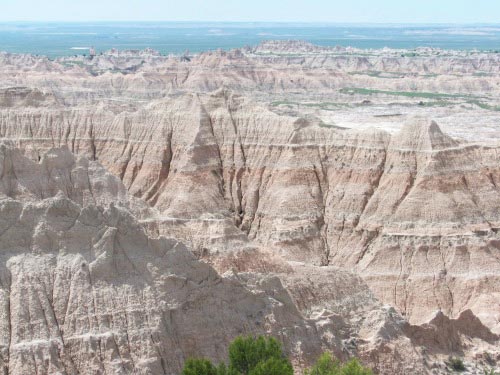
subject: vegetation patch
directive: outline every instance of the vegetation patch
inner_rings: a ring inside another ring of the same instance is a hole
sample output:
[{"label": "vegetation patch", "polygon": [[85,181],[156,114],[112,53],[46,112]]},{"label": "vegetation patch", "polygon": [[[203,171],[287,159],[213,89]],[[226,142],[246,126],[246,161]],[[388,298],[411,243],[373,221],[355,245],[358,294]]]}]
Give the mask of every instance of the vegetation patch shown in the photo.
[{"label": "vegetation patch", "polygon": [[287,106],[289,107],[300,104],[296,102],[293,102],[284,100],[282,101],[274,101],[269,104],[274,107],[281,106]]},{"label": "vegetation patch", "polygon": [[61,65],[68,67],[78,66],[82,67],[86,65],[85,64],[83,61],[64,61],[60,63],[63,64]]},{"label": "vegetation patch", "polygon": [[462,372],[466,370],[466,368],[461,358],[455,357],[450,357],[446,363],[447,366],[451,369],[456,372]]},{"label": "vegetation patch", "polygon": [[474,71],[473,76],[478,77],[489,77],[493,75],[491,73],[483,72],[475,72]]},{"label": "vegetation patch", "polygon": [[347,74],[352,75],[364,75],[372,77],[381,78],[402,78],[407,75],[406,73],[392,72],[372,71],[363,71],[359,72],[350,72]]},{"label": "vegetation patch", "polygon": [[314,108],[318,108],[323,110],[327,110],[331,111],[348,106],[350,105],[346,103],[324,102],[310,103],[312,102],[306,103],[297,102],[282,100],[284,101],[275,101],[270,103],[271,107],[286,106],[290,108],[294,106],[298,106]]},{"label": "vegetation patch", "polygon": [[[210,360],[202,358],[192,358],[187,360],[182,371],[182,375],[294,375],[293,367],[290,362],[286,357],[279,342],[275,338],[260,336],[256,338],[249,336],[246,337],[240,336],[233,341],[229,347],[229,364],[222,363],[217,366],[213,364]],[[329,354],[325,352],[312,367],[304,372],[305,375],[373,375],[371,370],[361,365],[357,359],[353,359],[343,364],[334,358]]]},{"label": "vegetation patch", "polygon": [[328,353],[323,353],[312,368],[305,371],[304,374],[307,375],[373,375],[373,372],[369,369],[361,365],[357,359],[353,359],[343,364],[339,361],[334,358]]},{"label": "vegetation patch", "polygon": [[378,77],[380,76],[382,72],[378,71],[365,71],[363,72],[348,72],[349,75],[367,75],[373,77]]},{"label": "vegetation patch", "polygon": [[469,95],[461,94],[434,93],[429,92],[397,91],[389,91],[373,89],[361,88],[344,88],[340,89],[340,93],[344,94],[355,95],[353,94],[366,95],[381,94],[395,96],[400,96],[414,98],[439,99],[463,99],[478,98]]},{"label": "vegetation patch", "polygon": [[490,105],[486,103],[478,101],[479,100],[468,100],[467,103],[476,105],[481,108],[484,109],[494,111],[500,111],[500,106]]},{"label": "vegetation patch", "polygon": [[396,113],[392,114],[378,114],[374,115],[374,117],[379,118],[397,117],[402,116],[402,114],[403,113]]},{"label": "vegetation patch", "polygon": [[450,102],[445,100],[437,100],[435,101],[425,101],[427,102],[421,101],[418,104],[418,105],[424,107],[442,107],[447,106],[452,104],[454,104]]}]

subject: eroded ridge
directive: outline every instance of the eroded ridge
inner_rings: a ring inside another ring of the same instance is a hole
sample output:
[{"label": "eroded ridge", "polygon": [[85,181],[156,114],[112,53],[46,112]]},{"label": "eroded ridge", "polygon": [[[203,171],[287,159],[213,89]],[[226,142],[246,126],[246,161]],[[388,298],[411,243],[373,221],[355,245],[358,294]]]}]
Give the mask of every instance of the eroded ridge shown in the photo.
[{"label": "eroded ridge", "polygon": [[[1,184],[5,222],[5,316],[9,316],[3,352],[5,367],[16,373],[26,358],[43,373],[60,368],[69,373],[84,372],[82,363],[93,363],[99,371],[153,373],[177,371],[186,355],[201,353],[217,360],[234,334],[265,331],[279,335],[299,369],[325,348],[340,356],[358,355],[382,373],[399,374],[412,368],[425,374],[443,370],[439,364],[450,354],[463,355],[480,370],[498,355],[494,348],[499,330],[499,257],[500,164],[498,156],[498,54],[420,49],[411,58],[396,50],[367,51],[323,48],[296,42],[269,42],[253,48],[180,57],[164,57],[152,51],[106,53],[91,60],[80,57],[51,60],[41,57],[0,54],[0,137],[6,141],[0,148]],[[138,333],[128,332],[127,311],[136,309],[148,324],[136,322],[138,332],[151,332],[151,343],[121,344]],[[100,302],[76,319],[70,328],[64,326],[69,299]],[[46,328],[15,339],[14,320],[31,327],[42,312],[47,326],[57,319],[58,330]],[[32,274],[43,281],[26,306],[19,306],[22,317],[12,315],[12,304],[20,304]],[[222,323],[211,317],[215,310],[226,309],[227,321],[235,325],[223,336],[213,338]],[[177,293],[187,316],[172,322],[165,317]],[[213,353],[192,336],[196,329],[215,342]],[[160,260],[180,252],[179,271]],[[213,308],[189,299],[203,289]],[[54,284],[61,266],[66,272],[56,299]],[[110,339],[110,332],[119,336],[111,353],[103,348]],[[66,349],[65,332],[83,349]],[[26,344],[21,361],[12,342]],[[51,352],[50,368],[38,359]],[[35,353],[31,342],[39,339],[42,350]],[[392,355],[408,358],[395,364]],[[191,332],[191,319],[201,321]],[[143,351],[149,344],[157,353]],[[228,309],[239,300],[249,301]]]}]

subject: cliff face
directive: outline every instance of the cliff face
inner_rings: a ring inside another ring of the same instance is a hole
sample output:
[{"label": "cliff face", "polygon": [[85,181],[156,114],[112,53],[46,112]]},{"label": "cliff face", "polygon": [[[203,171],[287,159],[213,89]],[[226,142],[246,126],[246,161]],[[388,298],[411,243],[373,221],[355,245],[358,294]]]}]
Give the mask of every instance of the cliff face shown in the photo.
[{"label": "cliff face", "polygon": [[[1,214],[0,253],[1,305],[0,350],[3,372],[11,374],[94,374],[98,373],[121,374],[158,374],[178,372],[187,356],[202,355],[221,360],[230,340],[239,334],[251,332],[273,332],[279,335],[296,360],[302,360],[301,351],[310,356],[320,353],[321,338],[316,335],[313,321],[304,320],[292,304],[285,308],[263,292],[257,295],[237,281],[221,277],[208,265],[197,260],[184,245],[173,239],[147,237],[128,209],[129,203],[124,186],[95,162],[80,158],[76,160],[67,149],[52,150],[42,157],[41,163],[34,163],[9,146],[1,145],[0,156],[2,161],[0,210]],[[275,293],[287,294],[278,280],[274,284]]]},{"label": "cliff face", "polygon": [[116,115],[105,109],[56,110],[52,109],[5,110],[0,113],[0,136],[10,138],[35,160],[41,152],[55,146],[67,145],[72,151],[97,159],[123,181],[129,192],[149,203],[157,212],[144,222],[153,233],[173,234],[191,243],[198,253],[207,254],[242,246],[261,246],[289,259],[315,264],[330,264],[358,271],[382,300],[395,306],[412,321],[424,322],[438,309],[453,317],[470,308],[493,329],[498,331],[496,295],[499,279],[497,269],[500,166],[497,147],[459,142],[443,134],[435,122],[416,118],[393,135],[379,130],[363,131],[339,130],[305,119],[277,115],[227,91],[220,91],[210,95],[192,95],[151,103],[146,109]]},{"label": "cliff face", "polygon": [[[330,350],[343,359],[356,354],[382,374],[444,373],[443,359],[458,353],[476,365],[476,374],[498,356],[500,263],[500,163],[496,138],[478,136],[471,118],[488,134],[498,134],[498,55],[451,52],[439,57],[432,49],[415,58],[401,57],[401,51],[375,51],[368,57],[358,51],[331,49],[292,43],[269,43],[242,51],[206,53],[184,59],[168,58],[147,51],[140,54],[115,52],[77,63],[71,60],[0,54],[0,138],[8,141],[0,149],[1,258],[2,354],[4,368],[10,373],[175,373],[190,354],[221,360],[231,339],[242,333],[272,333],[281,339],[298,369],[308,364],[323,350]],[[351,129],[336,125],[351,111]],[[441,120],[445,129],[465,137],[452,137],[441,130]]]},{"label": "cliff face", "polygon": [[[191,356],[205,356],[217,361],[225,359],[228,343],[239,334],[271,334],[279,339],[298,370],[310,364],[324,350],[332,351],[340,358],[356,355],[384,374],[400,374],[410,370],[414,373],[427,374],[429,370],[421,362],[427,347],[448,350],[441,327],[410,325],[392,309],[381,305],[360,277],[334,267],[318,267],[296,264],[285,265],[284,259],[266,260],[268,267],[274,267],[273,275],[256,272],[229,272],[221,276],[209,265],[195,258],[187,247],[173,238],[151,238],[132,214],[138,208],[118,179],[107,172],[97,162],[74,156],[66,148],[52,149],[42,155],[40,162],[32,162],[10,144],[1,144],[0,149],[1,171],[0,188],[0,278],[2,282],[0,292],[0,364],[5,374],[97,374],[170,374],[179,372],[185,359]],[[483,349],[493,354],[497,338],[470,313],[469,316],[481,330],[464,331],[459,324],[445,318],[456,348],[463,348],[471,340],[477,340]],[[439,341],[421,341],[422,329],[432,333]],[[428,359],[439,362],[440,356],[431,354]],[[394,362],[394,355],[405,359]]]}]

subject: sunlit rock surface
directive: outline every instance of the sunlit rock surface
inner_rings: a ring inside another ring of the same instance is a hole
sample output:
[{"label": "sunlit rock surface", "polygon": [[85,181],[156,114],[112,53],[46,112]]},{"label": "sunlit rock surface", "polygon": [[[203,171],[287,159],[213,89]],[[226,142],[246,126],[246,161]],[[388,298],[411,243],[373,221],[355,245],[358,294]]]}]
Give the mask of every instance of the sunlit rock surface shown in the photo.
[{"label": "sunlit rock surface", "polygon": [[0,137],[6,140],[0,150],[3,238],[2,293],[4,317],[2,357],[8,373],[165,373],[176,373],[187,356],[196,354],[221,359],[229,341],[240,333],[272,333],[281,338],[298,369],[308,364],[323,350],[331,350],[343,358],[356,354],[383,374],[444,373],[443,360],[450,355],[465,355],[470,373],[482,373],[482,367],[495,365],[500,324],[500,194],[500,161],[498,155],[500,59],[499,54],[421,49],[415,51],[326,48],[299,42],[268,42],[242,50],[209,52],[194,56],[164,57],[152,51],[107,53],[90,60],[79,57],[53,60],[25,55],[0,54]]}]

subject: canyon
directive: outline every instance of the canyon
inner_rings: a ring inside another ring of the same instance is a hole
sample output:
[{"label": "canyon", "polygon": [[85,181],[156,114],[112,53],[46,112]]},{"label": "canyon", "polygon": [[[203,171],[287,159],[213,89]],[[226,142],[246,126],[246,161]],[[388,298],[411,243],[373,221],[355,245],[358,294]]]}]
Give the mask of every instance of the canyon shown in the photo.
[{"label": "canyon", "polygon": [[280,339],[298,371],[309,365],[326,349],[342,359],[355,355],[380,374],[446,374],[448,356],[463,357],[469,374],[483,374],[483,369],[500,367],[500,143],[500,53],[453,51],[424,48],[412,50],[365,50],[321,47],[297,41],[268,41],[256,47],[179,56],[163,56],[153,51],[112,51],[90,58],[81,56],[57,58],[0,53],[1,246],[2,366],[6,374],[99,373],[176,374],[188,356],[199,355],[222,361],[229,342],[239,334],[271,334]]}]

